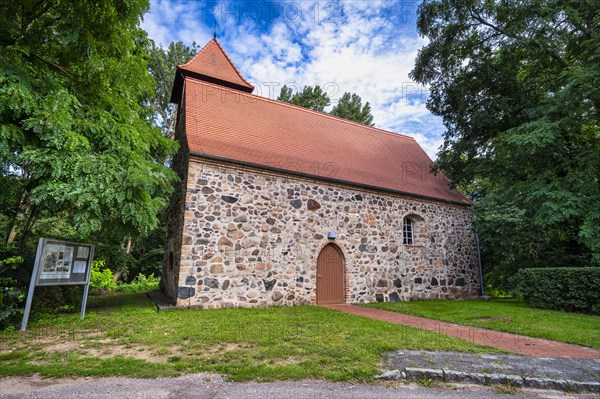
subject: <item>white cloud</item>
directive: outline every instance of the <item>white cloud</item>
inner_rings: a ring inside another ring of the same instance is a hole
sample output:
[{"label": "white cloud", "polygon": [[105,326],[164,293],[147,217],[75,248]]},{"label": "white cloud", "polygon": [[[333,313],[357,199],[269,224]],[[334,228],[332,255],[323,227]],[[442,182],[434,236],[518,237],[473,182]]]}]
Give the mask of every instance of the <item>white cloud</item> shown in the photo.
[{"label": "white cloud", "polygon": [[201,46],[212,38],[212,30],[206,23],[209,16],[201,2],[182,2],[166,0],[153,0],[149,12],[145,14],[141,25],[148,33],[150,38],[158,44],[166,46],[173,41],[181,41],[189,45],[194,41]]},{"label": "white cloud", "polygon": [[441,136],[437,136],[427,135],[420,133],[410,132],[405,133],[412,137],[420,144],[423,149],[429,156],[433,160],[435,160],[435,155],[439,150],[442,144],[443,144],[443,140]]},{"label": "white cloud", "polygon": [[[210,10],[216,18],[219,40],[245,78],[258,86],[254,94],[277,97],[281,85],[293,83],[300,87],[317,83],[326,89],[334,102],[345,92],[354,92],[370,103],[377,127],[413,136],[433,159],[442,141],[441,136],[444,130],[440,119],[430,114],[425,107],[427,92],[412,81],[408,75],[413,66],[417,51],[427,42],[415,34],[414,17],[417,3],[386,1],[354,1],[335,3],[330,1],[269,3],[261,2],[230,2],[212,3]],[[146,16],[143,26],[153,38],[166,44],[172,40],[181,40],[188,44],[195,41],[202,46],[212,36],[210,23],[205,21],[207,4],[200,2],[181,3],[160,0],[152,3],[150,14]]]}]

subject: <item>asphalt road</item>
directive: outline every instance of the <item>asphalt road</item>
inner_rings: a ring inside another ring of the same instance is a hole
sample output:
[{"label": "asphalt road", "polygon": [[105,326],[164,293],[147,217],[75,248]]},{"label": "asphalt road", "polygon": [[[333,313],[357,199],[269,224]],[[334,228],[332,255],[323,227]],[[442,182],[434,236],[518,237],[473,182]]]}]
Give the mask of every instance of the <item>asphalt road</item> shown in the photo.
[{"label": "asphalt road", "polygon": [[60,399],[80,398],[91,399],[109,398],[144,399],[172,399],[279,398],[291,399],[302,398],[344,398],[379,399],[386,398],[403,399],[407,398],[434,399],[446,398],[450,399],[515,398],[580,398],[597,398],[597,395],[589,394],[574,395],[556,391],[529,390],[525,389],[515,394],[509,395],[497,392],[493,387],[470,385],[456,385],[451,388],[425,388],[415,384],[396,383],[392,385],[336,383],[309,380],[292,382],[257,383],[253,382],[242,383],[226,382],[219,375],[201,374],[192,374],[174,378],[140,379],[127,378],[75,379],[43,379],[39,377],[10,377],[0,379],[0,399],[14,398],[25,399],[29,398]]}]

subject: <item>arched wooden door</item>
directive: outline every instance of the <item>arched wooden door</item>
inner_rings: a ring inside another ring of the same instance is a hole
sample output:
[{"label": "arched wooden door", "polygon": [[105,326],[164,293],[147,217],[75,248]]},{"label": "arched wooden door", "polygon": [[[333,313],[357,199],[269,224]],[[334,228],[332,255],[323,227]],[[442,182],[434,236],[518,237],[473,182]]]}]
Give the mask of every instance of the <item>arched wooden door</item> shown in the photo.
[{"label": "arched wooden door", "polygon": [[317,304],[333,304],[344,303],[344,266],[341,252],[337,246],[330,244],[322,249],[318,257],[317,264],[317,282],[316,286],[317,294]]}]

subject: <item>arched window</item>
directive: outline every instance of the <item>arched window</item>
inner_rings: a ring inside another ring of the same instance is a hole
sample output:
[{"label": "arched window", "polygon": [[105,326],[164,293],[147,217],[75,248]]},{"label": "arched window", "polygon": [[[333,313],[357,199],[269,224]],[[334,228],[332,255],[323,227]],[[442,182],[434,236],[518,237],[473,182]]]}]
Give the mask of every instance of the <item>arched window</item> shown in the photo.
[{"label": "arched window", "polygon": [[411,219],[407,218],[404,218],[403,227],[403,244],[412,245],[414,241],[414,223]]}]

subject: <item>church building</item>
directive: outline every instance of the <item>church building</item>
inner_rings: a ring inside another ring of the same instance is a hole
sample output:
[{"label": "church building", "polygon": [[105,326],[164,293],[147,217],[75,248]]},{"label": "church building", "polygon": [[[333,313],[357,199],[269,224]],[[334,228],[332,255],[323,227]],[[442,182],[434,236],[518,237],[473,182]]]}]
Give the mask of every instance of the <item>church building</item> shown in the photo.
[{"label": "church building", "polygon": [[187,63],[178,66],[171,99],[178,107],[176,135],[180,148],[172,164],[181,179],[170,203],[162,290],[177,306],[207,308],[251,307],[403,301],[419,298],[466,298],[478,296],[480,291],[480,273],[476,239],[471,227],[470,200],[450,187],[446,178],[431,171],[432,161],[413,138],[252,94],[254,88],[238,71],[217,40],[213,39]]}]

